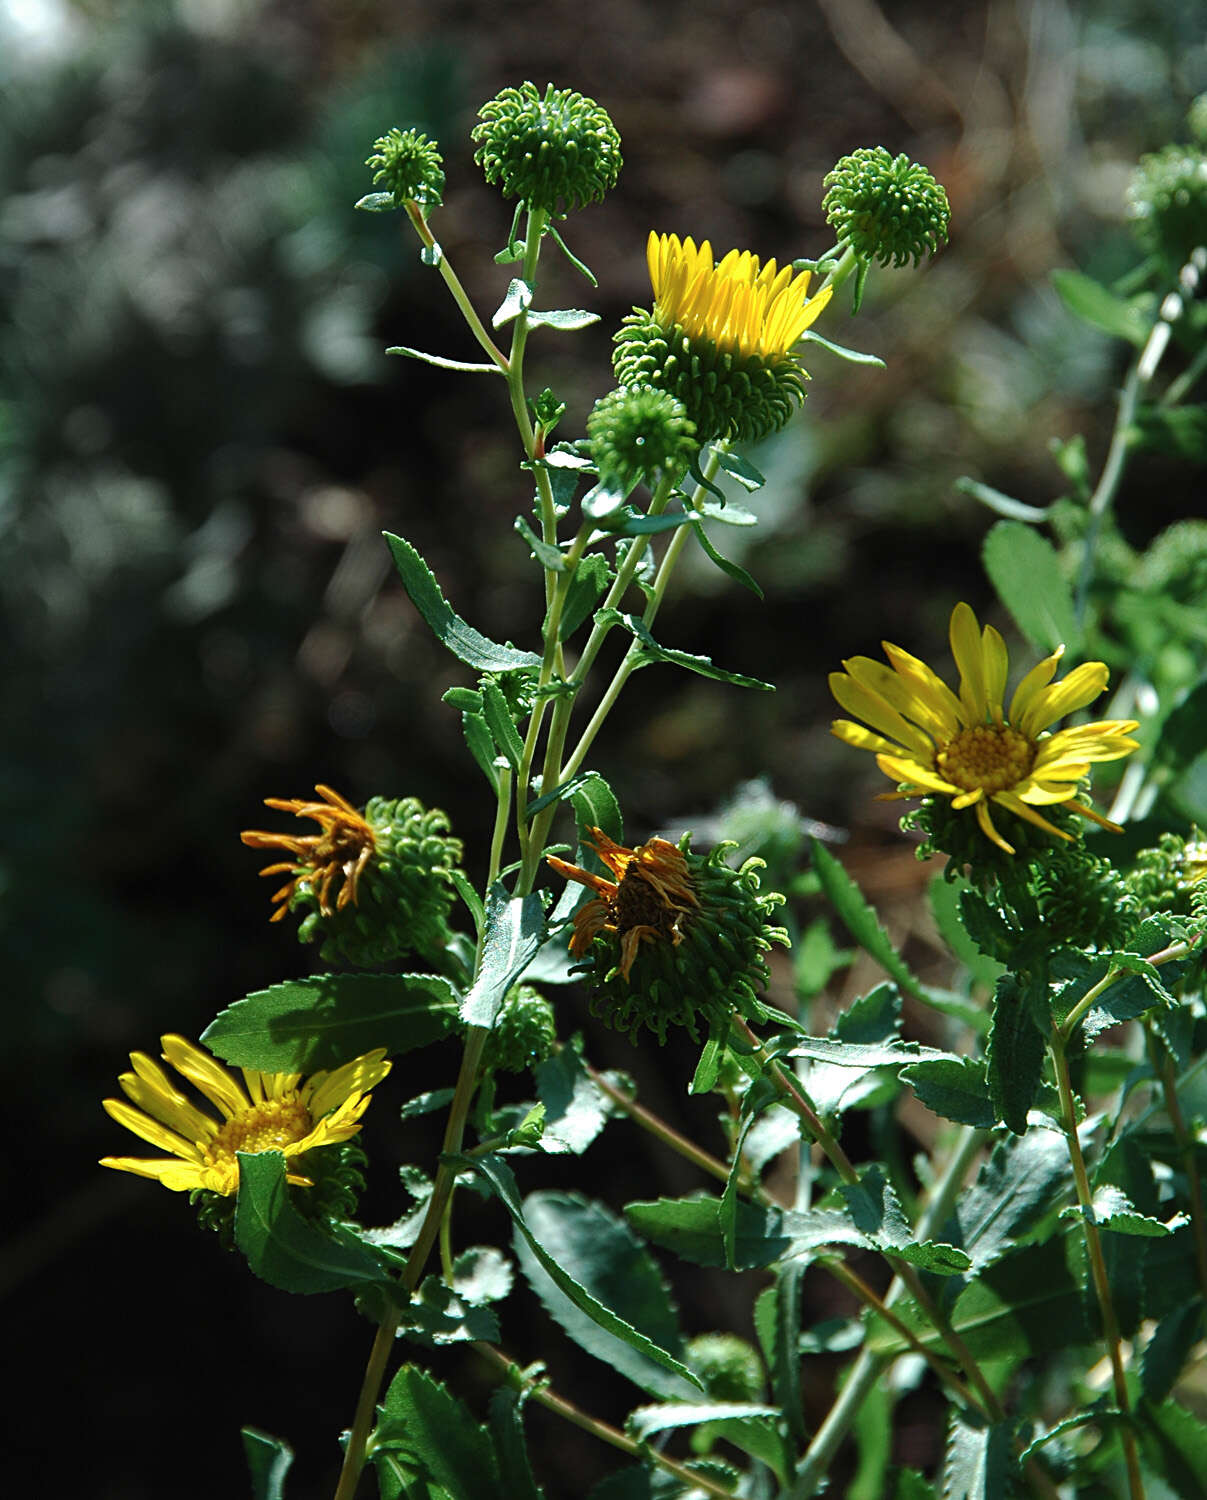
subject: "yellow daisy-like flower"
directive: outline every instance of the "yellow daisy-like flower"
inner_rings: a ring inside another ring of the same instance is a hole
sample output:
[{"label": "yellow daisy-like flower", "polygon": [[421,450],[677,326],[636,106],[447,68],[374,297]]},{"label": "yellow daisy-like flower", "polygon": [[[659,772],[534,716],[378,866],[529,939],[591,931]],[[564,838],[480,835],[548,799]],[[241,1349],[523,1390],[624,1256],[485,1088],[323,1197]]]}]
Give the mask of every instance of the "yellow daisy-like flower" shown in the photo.
[{"label": "yellow daisy-like flower", "polygon": [[288,1182],[301,1186],[314,1186],[302,1170],[306,1153],[352,1139],[358,1132],[373,1089],[391,1070],[383,1048],[369,1052],[332,1071],[317,1072],[304,1081],[302,1074],[276,1074],[241,1068],[242,1082],[209,1053],[179,1035],[162,1036],[163,1059],[194,1086],[219,1113],[218,1119],[195,1105],[152,1058],[140,1052],[131,1053],[132,1070],[118,1080],[129,1101],[108,1098],[103,1104],[109,1115],[140,1138],[171,1154],[164,1158],[105,1157],[99,1164],[156,1180],[174,1192],[204,1189],[226,1196],[236,1194],[239,1182],[237,1152],[281,1151],[286,1157]]},{"label": "yellow daisy-like flower", "polygon": [[1062,805],[1116,832],[1119,828],[1076,799],[1078,788],[1093,762],[1116,760],[1139,748],[1130,735],[1138,726],[1134,720],[1105,720],[1050,732],[1057,720],[1093,701],[1107,687],[1108,669],[1104,662],[1083,662],[1057,683],[1052,681],[1064,650],[1063,645],[1023,676],[1006,709],[1003,704],[1009,664],[1005,642],[991,625],[981,630],[973,610],[963,602],[954,608],[950,624],[951,649],[960,675],[958,696],[926,664],[891,643],[882,643],[890,665],[859,656],[844,662],[845,671],[829,676],[831,691],[842,707],[865,722],[835,720],[832,733],[854,746],[876,752],[878,767],[902,788],[888,797],[936,794],[950,798],[953,809],[975,807],[979,828],[999,847],[1011,855],[1016,851],[992,824],[990,802],[1061,838],[1071,837],[1038,813],[1037,807]]},{"label": "yellow daisy-like flower", "polygon": [[[259,872],[263,877],[284,873],[292,876],[271,898],[278,905],[270,920],[282,920],[299,885],[308,885],[316,892],[321,914],[329,917],[350,903],[356,905],[360,877],[376,851],[377,841],[373,826],[344,798],[328,786],[320,784],[314,788],[322,800],[317,802],[300,799],[265,798],[265,806],[315,820],[323,830],[320,834],[298,835],[261,831],[243,831],[239,837],[251,848],[281,849],[295,858],[269,865]],[[334,907],[331,902],[333,885],[336,889]]]},{"label": "yellow daisy-like flower", "polygon": [[829,302],[833,288],[825,288],[809,299],[810,272],[794,273],[790,265],[778,270],[774,258],[761,267],[758,255],[732,250],[715,265],[709,240],[697,247],[691,237],[681,240],[675,235],[649,233],[647,257],[657,317],[666,328],[678,324],[691,339],[710,338],[720,349],[769,358],[787,355]]},{"label": "yellow daisy-like flower", "polygon": [[570,951],[575,957],[585,954],[599,932],[616,933],[620,939],[622,975],[627,981],[640,944],[669,937],[675,947],[682,941],[681,918],[698,905],[683,851],[668,841],[657,837],[634,849],[621,845],[597,828],[590,828],[592,844],[599,857],[616,878],[610,880],[550,855],[546,861],[556,872],[595,891],[598,896],[575,912]]}]

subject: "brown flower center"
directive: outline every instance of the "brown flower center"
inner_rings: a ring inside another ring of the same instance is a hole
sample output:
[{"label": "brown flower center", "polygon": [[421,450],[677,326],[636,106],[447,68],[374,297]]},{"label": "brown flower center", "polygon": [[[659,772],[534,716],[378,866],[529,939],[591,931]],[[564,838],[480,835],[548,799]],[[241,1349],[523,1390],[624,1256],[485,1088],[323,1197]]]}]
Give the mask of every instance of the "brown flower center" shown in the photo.
[{"label": "brown flower center", "polygon": [[304,1139],[311,1131],[313,1123],[309,1110],[294,1091],[279,1098],[264,1101],[238,1113],[224,1124],[205,1151],[205,1163],[210,1166],[225,1162],[233,1162],[238,1151],[253,1153],[275,1149],[282,1150]]},{"label": "brown flower center", "polygon": [[620,936],[636,927],[644,927],[668,934],[673,932],[682,910],[668,904],[666,899],[635,867],[631,867],[620,880],[615,894],[610,903],[612,919]]},{"label": "brown flower center", "polygon": [[948,781],[966,791],[981,790],[989,794],[1015,787],[1027,777],[1034,762],[1035,746],[1029,739],[1010,726],[978,725],[963,730],[936,753],[936,768]]}]

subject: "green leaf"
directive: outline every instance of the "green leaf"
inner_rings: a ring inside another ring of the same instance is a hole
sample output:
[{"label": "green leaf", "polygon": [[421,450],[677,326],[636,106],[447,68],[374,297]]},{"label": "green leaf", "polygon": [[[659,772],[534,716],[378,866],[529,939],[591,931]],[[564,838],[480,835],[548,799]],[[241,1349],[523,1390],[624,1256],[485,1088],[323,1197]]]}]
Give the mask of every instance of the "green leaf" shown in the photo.
[{"label": "green leaf", "polygon": [[482,683],[483,713],[494,742],[509,764],[513,772],[518,773],[523,759],[523,743],[510,712],[505,695],[497,682],[491,678],[485,678]]},{"label": "green leaf", "polygon": [[613,610],[601,610],[596,618],[603,623],[618,624],[631,632],[641,644],[638,665],[644,665],[654,662],[662,662],[679,666],[711,679],[763,691],[774,691],[774,685],[716,667],[709,658],[660,646],[653,638],[647,626],[638,617]]},{"label": "green leaf", "polygon": [[1004,517],[1025,522],[1038,523],[1048,519],[1049,507],[1039,508],[1017,500],[991,487],[962,475],[953,485],[955,491],[973,498]]},{"label": "green leaf", "polygon": [[544,907],[536,892],[522,898],[511,898],[501,882],[496,881],[487,894],[485,941],[478,975],[461,1005],[461,1018],[467,1025],[492,1028],[507,990],[520,978],[539,948],[544,936]]},{"label": "green leaf", "polygon": [[835,857],[816,838],[810,838],[813,865],[826,895],[853,938],[905,991],[924,1004],[933,1005],[934,996],[912,972],[897,952],[873,910],[854,881]]},{"label": "green leaf", "polygon": [[711,543],[701,522],[697,519],[694,523],[694,532],[705,554],[720,570],[761,599],[764,597],[762,589],[749,573],[739,565],[721,554]]},{"label": "green leaf", "polygon": [[581,559],[570,581],[562,611],[558,635],[560,641],[567,641],[592,613],[614,574],[606,557],[599,553],[592,553]]},{"label": "green leaf", "polygon": [[580,843],[589,828],[598,828],[609,837],[619,842],[623,840],[623,822],[618,800],[607,781],[596,772],[588,772],[571,791],[570,798],[575,814]]},{"label": "green leaf", "polygon": [[[514,1177],[506,1163],[499,1157],[459,1158],[458,1164],[479,1174],[508,1210],[519,1233],[555,1286],[593,1323],[620,1342],[677,1377],[675,1395],[690,1395],[683,1381],[695,1389],[701,1388],[698,1380],[676,1356],[604,1304],[563,1267],[530,1226],[519,1200]],[[556,1242],[558,1252],[571,1257],[575,1270],[581,1270],[586,1263],[578,1258],[583,1247],[569,1248],[558,1235]],[[538,1215],[544,1232],[550,1232],[550,1220],[555,1230],[560,1216],[556,1213]],[[665,1304],[655,1320],[660,1329],[665,1327],[670,1304]],[[648,1282],[632,1290],[644,1299],[648,1294]],[[616,1292],[623,1305],[627,1305],[623,1286]],[[607,1286],[612,1287],[608,1266],[602,1266],[599,1275],[609,1272]],[[654,1317],[652,1306],[643,1300],[641,1304]],[[545,1197],[558,1195],[535,1195],[539,1206]],[[630,1378],[636,1378],[631,1370],[625,1369]],[[679,1342],[676,1321],[675,1342]]]},{"label": "green leaf", "polygon": [[369,212],[377,212],[396,211],[399,206],[396,202],[392,192],[372,192],[363,196],[353,205],[354,209]]},{"label": "green leaf", "polygon": [[[536,1067],[535,1076],[538,1097],[545,1107],[545,1127],[539,1147],[546,1152],[581,1154],[598,1137],[615,1107],[587,1073],[578,1045],[572,1041]],[[617,1075],[607,1075],[612,1082]]]},{"label": "green leaf", "polygon": [[526,669],[540,669],[540,657],[509,645],[500,645],[488,639],[460,618],[446,601],[435,578],[417,551],[403,539],[386,531],[385,537],[408,595],[438,639],[459,659],[480,672],[492,673]]},{"label": "green leaf", "polygon": [[732,477],[749,492],[754,492],[765,486],[767,481],[757,468],[741,455],[721,445],[717,445],[712,450],[720,468]]},{"label": "green leaf", "polygon": [[1064,644],[1075,654],[1081,649],[1082,634],[1074,610],[1072,594],[1052,545],[1032,528],[1020,522],[1002,520],[986,535],[982,551],[983,563],[999,597],[1028,641],[1047,653]]},{"label": "green leaf", "polygon": [[1202,464],[1207,457],[1207,406],[1163,406],[1149,404],[1139,407],[1129,428],[1128,437],[1136,446],[1172,455],[1191,463]]},{"label": "green leaf", "polygon": [[459,361],[439,356],[407,346],[391,346],[384,351],[388,355],[397,355],[412,358],[441,369],[466,373],[486,373],[497,374],[502,373],[496,364]]},{"label": "green leaf", "polygon": [[912,1087],[919,1100],[936,1114],[956,1122],[984,1129],[996,1124],[997,1114],[988,1091],[986,1065],[982,1060],[962,1058],[925,1060],[903,1068],[899,1076]]},{"label": "green leaf", "polygon": [[307,1294],[386,1283],[387,1278],[382,1263],[366,1244],[335,1225],[327,1232],[302,1217],[289,1201],[284,1154],[276,1150],[254,1154],[238,1152],[240,1178],[235,1217],[235,1239],[254,1274],[282,1290]]},{"label": "green leaf", "polygon": [[857,1184],[839,1184],[838,1191],[847,1204],[853,1223],[864,1237],[864,1242],[886,1254],[897,1256],[922,1269],[938,1274],[957,1274],[969,1269],[973,1263],[967,1254],[953,1246],[926,1241],[915,1241],[896,1194],[877,1163],[864,1170]]},{"label": "green leaf", "polygon": [[285,1476],[294,1459],[294,1452],[287,1443],[250,1426],[240,1430],[252,1482],[252,1500],[283,1500]]},{"label": "green leaf", "polygon": [[[635,1202],[625,1205],[625,1216],[645,1238],[691,1262],[702,1266],[721,1267],[727,1263],[720,1217],[720,1202],[717,1196]],[[735,1214],[734,1263],[738,1270],[768,1267],[790,1250],[792,1241],[785,1229],[782,1210],[738,1201]]]},{"label": "green leaf", "polygon": [[566,559],[559,547],[543,541],[530,524],[523,516],[516,516],[514,524],[514,528],[528,544],[531,552],[546,570],[553,572],[564,572]]},{"label": "green leaf", "polygon": [[1168,1396],[1199,1339],[1204,1317],[1204,1306],[1202,1300],[1195,1300],[1176,1309],[1157,1324],[1145,1347],[1141,1370],[1141,1386],[1145,1397],[1154,1402],[1161,1402]]},{"label": "green leaf", "polygon": [[455,1028],[457,993],[449,980],[437,975],[340,973],[286,981],[254,993],[224,1009],[207,1028],[200,1039],[219,1059],[237,1066],[282,1073],[330,1069],[381,1046],[391,1055],[399,1055],[439,1039]]},{"label": "green leaf", "polygon": [[493,1446],[485,1429],[475,1421],[463,1403],[429,1375],[409,1364],[398,1370],[385,1396],[375,1442],[399,1444],[426,1476],[447,1491],[450,1500],[507,1500],[500,1482]]},{"label": "green leaf", "polygon": [[536,1483],[531,1467],[523,1427],[522,1414],[527,1395],[502,1385],[492,1395],[489,1408],[489,1422],[504,1492],[510,1500],[544,1500],[544,1492]]},{"label": "green leaf", "polygon": [[1005,1255],[1045,1222],[1052,1210],[1066,1199],[1071,1189],[1071,1168],[1064,1138],[1048,1130],[1032,1130],[1021,1136],[1008,1137],[997,1145],[972,1184],[958,1198],[952,1220],[942,1227],[943,1236],[966,1251],[980,1271]]},{"label": "green leaf", "polygon": [[426,1277],[405,1309],[400,1330],[407,1338],[426,1347],[433,1348],[459,1342],[484,1340],[493,1341],[501,1337],[496,1315],[488,1308],[471,1302],[435,1275]]},{"label": "green leaf", "polygon": [[1183,1500],[1202,1500],[1207,1469],[1207,1424],[1172,1399],[1159,1404],[1146,1400],[1141,1402],[1137,1414],[1139,1434],[1145,1459],[1157,1475]]},{"label": "green leaf", "polygon": [[1207,740],[1207,680],[1199,682],[1169,713],[1162,723],[1160,734],[1152,756],[1151,773],[1160,785],[1169,786],[1185,773],[1202,753]]},{"label": "green leaf", "polygon": [[635,1441],[643,1443],[658,1433],[709,1423],[717,1424],[718,1433],[767,1465],[783,1483],[787,1462],[783,1444],[772,1421],[779,1416],[779,1408],[747,1403],[700,1402],[696,1403],[670,1403],[636,1408],[626,1419],[626,1430]]},{"label": "green leaf", "polygon": [[[662,1276],[645,1246],[603,1206],[574,1194],[538,1191],[524,1200],[523,1211],[530,1235],[580,1288],[627,1325],[680,1360],[684,1352],[677,1314]],[[668,1398],[692,1398],[695,1389],[682,1378],[600,1325],[596,1318],[583,1310],[554,1280],[517,1226],[514,1244],[525,1276],[547,1311],[576,1344],[651,1394]]]},{"label": "green leaf", "polygon": [[939,931],[952,953],[968,970],[973,983],[992,990],[1003,969],[1002,964],[985,954],[969,934],[961,919],[961,897],[970,886],[964,878],[948,879],[941,873],[933,877],[928,886],[929,905]]},{"label": "green leaf", "polygon": [[492,316],[492,327],[496,329],[513,320],[530,307],[535,290],[532,284],[520,278],[513,278],[509,283],[503,302]]},{"label": "green leaf", "polygon": [[494,792],[498,790],[498,770],[495,764],[496,746],[485,719],[480,713],[463,712],[461,716],[464,736],[466,744]]},{"label": "green leaf", "polygon": [[556,310],[529,312],[528,323],[531,328],[548,327],[563,331],[577,331],[601,321],[598,314],[583,309],[562,309]]},{"label": "green leaf", "polygon": [[[1120,1234],[1145,1238],[1157,1238],[1170,1235],[1190,1222],[1188,1214],[1178,1213],[1166,1221],[1141,1213],[1121,1189],[1108,1185],[1098,1188],[1094,1194],[1090,1209],[1094,1221],[1099,1227]],[[1082,1219],[1082,1210],[1075,1205],[1064,1210],[1062,1217],[1078,1220]]]},{"label": "green leaf", "polygon": [[886,368],[885,362],[877,356],[854,350],[831,341],[811,328],[802,335],[802,341],[816,344],[842,359],[855,364],[880,368]]},{"label": "green leaf", "polygon": [[978,1416],[953,1408],[948,1435],[943,1478],[943,1500],[1006,1500],[1011,1493],[1010,1480],[1013,1467],[1012,1426],[1008,1421],[989,1426]]},{"label": "green leaf", "polygon": [[1149,321],[1136,305],[1122,299],[1083,273],[1073,270],[1061,269],[1052,272],[1052,280],[1058,295],[1068,311],[1082,321],[1112,336],[1123,339],[1137,347],[1143,347],[1149,334]]},{"label": "green leaf", "polygon": [[1045,1040],[1034,1020],[1028,998],[1014,975],[1007,973],[1000,978],[996,989],[988,1050],[988,1080],[990,1095],[998,1116],[1014,1134],[1023,1135],[1027,1128],[1027,1116],[1039,1087],[1046,1051]]},{"label": "green leaf", "polygon": [[801,1386],[799,1340],[802,1321],[801,1284],[807,1267],[799,1262],[777,1267],[774,1301],[769,1304],[771,1353],[769,1363],[773,1394],[782,1411],[792,1439],[802,1448],[806,1446],[809,1435],[805,1424]]}]

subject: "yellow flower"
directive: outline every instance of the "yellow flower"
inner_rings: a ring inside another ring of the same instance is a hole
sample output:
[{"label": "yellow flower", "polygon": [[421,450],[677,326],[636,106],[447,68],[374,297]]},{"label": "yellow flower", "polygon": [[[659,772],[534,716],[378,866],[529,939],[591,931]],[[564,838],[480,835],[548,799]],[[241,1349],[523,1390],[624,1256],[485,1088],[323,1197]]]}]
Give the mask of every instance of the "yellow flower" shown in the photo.
[{"label": "yellow flower", "polygon": [[1008,669],[1007,651],[1000,634],[988,625],[982,632],[972,608],[962,602],[953,609],[950,626],[951,649],[961,678],[957,696],[926,664],[890,643],[883,643],[890,666],[862,656],[844,662],[845,672],[830,674],[830,688],[841,706],[864,721],[835,720],[832,733],[852,745],[875,752],[880,769],[903,788],[888,797],[936,794],[950,798],[954,810],[973,806],[982,832],[1008,854],[1016,852],[991,822],[990,802],[1059,837],[1070,837],[1037,812],[1036,807],[1062,805],[1116,832],[1120,829],[1077,799],[1078,788],[1093,762],[1119,759],[1139,747],[1129,736],[1138,726],[1133,720],[1106,720],[1048,732],[1063,715],[1090,704],[1107,686],[1108,670],[1104,662],[1083,662],[1057,683],[1052,681],[1064,649],[1063,645],[1024,676],[1005,710],[1004,698]]},{"label": "yellow flower", "polygon": [[654,838],[634,850],[620,844],[596,827],[589,831],[595,852],[617,879],[610,880],[550,855],[547,862],[556,872],[597,892],[597,897],[575,912],[570,951],[575,957],[585,954],[600,931],[619,935],[621,949],[620,973],[627,981],[640,944],[668,937],[675,947],[682,941],[681,917],[700,904],[692,888],[686,858],[680,849],[665,839]]},{"label": "yellow flower", "polygon": [[830,300],[832,288],[827,287],[808,299],[809,271],[794,275],[790,265],[778,270],[774,259],[761,268],[758,255],[732,250],[715,266],[711,246],[706,239],[698,248],[690,237],[681,241],[678,236],[649,233],[647,259],[658,320],[665,326],[679,325],[692,340],[710,338],[720,349],[769,358],[787,355]]},{"label": "yellow flower", "polygon": [[359,1132],[361,1118],[370,1103],[370,1090],[391,1071],[383,1048],[367,1053],[330,1072],[317,1072],[304,1081],[302,1074],[276,1074],[241,1068],[242,1081],[200,1047],[177,1035],[162,1036],[163,1057],[217,1109],[219,1120],[194,1104],[149,1055],[131,1053],[132,1072],[121,1075],[118,1081],[131,1103],[116,1099],[104,1100],[104,1109],[128,1130],[171,1155],[165,1158],[105,1157],[99,1164],[157,1180],[172,1191],[204,1189],[226,1196],[236,1194],[240,1177],[236,1153],[278,1150],[286,1156],[288,1182],[307,1187],[314,1185],[303,1173],[306,1153],[349,1140]]},{"label": "yellow flower", "polygon": [[[360,877],[378,845],[373,828],[350,803],[328,786],[318,784],[315,789],[322,801],[313,802],[302,799],[265,799],[265,806],[315,820],[323,830],[320,834],[300,835],[245,830],[239,837],[249,848],[282,849],[296,858],[264,867],[261,876],[289,873],[293,876],[271,898],[278,905],[271,918],[272,922],[283,918],[299,885],[307,885],[316,892],[321,913],[329,918],[350,903],[356,905]],[[334,908],[331,903],[332,887],[339,881]]]}]

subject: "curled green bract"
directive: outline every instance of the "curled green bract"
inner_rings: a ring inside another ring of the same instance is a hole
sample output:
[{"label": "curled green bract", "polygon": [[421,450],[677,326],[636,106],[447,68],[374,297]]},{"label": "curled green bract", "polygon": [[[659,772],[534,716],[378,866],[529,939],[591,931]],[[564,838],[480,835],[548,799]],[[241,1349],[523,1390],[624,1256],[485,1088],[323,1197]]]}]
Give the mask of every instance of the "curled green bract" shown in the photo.
[{"label": "curled green bract", "polygon": [[620,137],[608,114],[595,101],[575,91],[558,89],[549,83],[543,96],[528,80],[517,88],[507,87],[482,107],[471,138],[477,143],[475,157],[490,184],[499,185],[505,198],[517,198],[527,207],[559,218],[602,198],[616,183],[621,166]]}]

